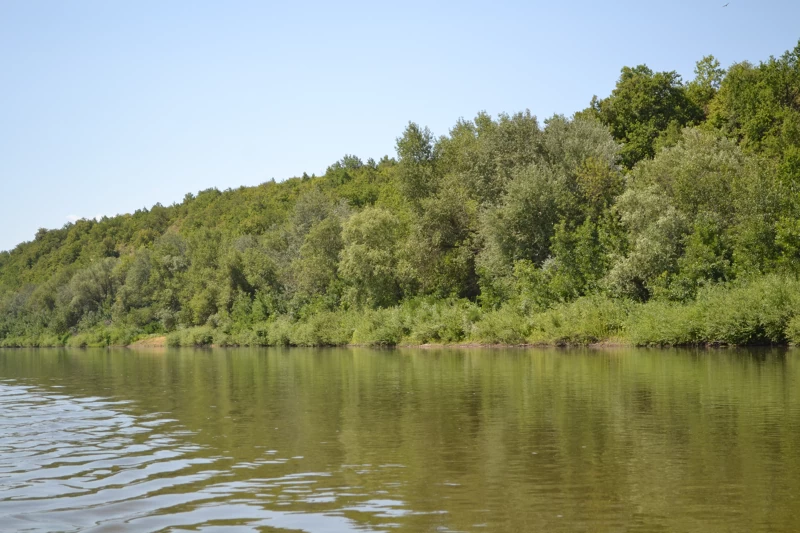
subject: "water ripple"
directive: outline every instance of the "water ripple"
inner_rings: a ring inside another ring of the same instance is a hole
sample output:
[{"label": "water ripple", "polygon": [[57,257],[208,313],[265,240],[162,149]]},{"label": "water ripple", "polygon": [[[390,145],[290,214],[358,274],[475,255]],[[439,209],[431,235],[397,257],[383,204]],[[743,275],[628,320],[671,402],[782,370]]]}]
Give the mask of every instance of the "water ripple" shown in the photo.
[{"label": "water ripple", "polygon": [[[340,496],[326,489],[316,490],[317,481],[332,474],[325,472],[294,473],[276,477],[254,477],[245,480],[230,479],[236,470],[252,470],[304,459],[300,456],[280,458],[275,450],[268,450],[260,460],[236,463],[224,456],[207,456],[210,450],[186,440],[193,434],[163,414],[136,416],[123,411],[128,403],[98,397],[74,398],[3,380],[0,384],[0,522],[0,530],[33,532],[48,531],[161,531],[188,528],[210,531],[251,531],[277,528],[317,532],[380,531],[344,516],[347,512],[369,513],[376,517],[397,517],[408,513],[400,501],[368,501],[352,507],[330,508]],[[314,513],[268,508],[291,504],[300,497],[304,503],[324,505],[327,512]]]}]

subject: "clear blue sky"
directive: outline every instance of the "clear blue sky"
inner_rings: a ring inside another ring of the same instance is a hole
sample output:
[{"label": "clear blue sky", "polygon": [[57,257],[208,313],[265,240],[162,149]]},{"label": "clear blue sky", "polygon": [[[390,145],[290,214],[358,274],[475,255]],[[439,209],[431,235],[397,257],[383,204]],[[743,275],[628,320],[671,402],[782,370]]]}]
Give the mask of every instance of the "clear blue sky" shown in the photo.
[{"label": "clear blue sky", "polygon": [[429,126],[435,134],[445,134],[459,117],[472,118],[481,109],[493,114],[529,109],[542,119],[557,113],[569,115],[587,105],[593,94],[608,95],[623,66],[645,63],[655,70],[676,70],[689,80],[696,60],[713,53],[726,66],[738,60],[760,61],[794,47],[800,38],[800,2],[771,0],[715,0],[669,1],[525,1],[281,2],[238,0],[213,1],[0,0],[0,251],[32,238],[38,227],[61,228],[70,218],[109,215],[181,200],[185,194],[213,186],[222,189],[322,171],[348,152],[366,158],[394,154],[394,142],[409,120]]}]

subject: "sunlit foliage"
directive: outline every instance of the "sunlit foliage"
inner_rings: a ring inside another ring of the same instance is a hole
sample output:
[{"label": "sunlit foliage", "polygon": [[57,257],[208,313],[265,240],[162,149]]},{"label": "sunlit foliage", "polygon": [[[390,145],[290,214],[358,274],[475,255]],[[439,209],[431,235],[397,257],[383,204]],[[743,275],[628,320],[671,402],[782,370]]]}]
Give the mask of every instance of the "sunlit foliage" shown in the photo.
[{"label": "sunlit foliage", "polygon": [[[800,266],[800,52],[799,47],[757,65],[745,62],[724,69],[712,55],[698,61],[694,79],[685,83],[676,72],[655,72],[644,65],[623,68],[615,89],[572,117],[555,116],[541,122],[529,112],[461,119],[441,137],[412,121],[396,140],[396,156],[364,161],[351,154],[332,164],[322,176],[307,176],[225,191],[210,189],[187,195],[182,202],[100,220],[79,220],[56,230],[38,230],[34,239],[0,255],[0,345],[124,344],[145,335],[168,335],[173,344],[316,344],[426,342],[588,342],[626,335],[635,342],[783,342],[800,338],[795,278]],[[716,319],[708,305],[746,305],[753,298],[751,310]],[[671,326],[660,324],[647,313],[674,321]]]}]

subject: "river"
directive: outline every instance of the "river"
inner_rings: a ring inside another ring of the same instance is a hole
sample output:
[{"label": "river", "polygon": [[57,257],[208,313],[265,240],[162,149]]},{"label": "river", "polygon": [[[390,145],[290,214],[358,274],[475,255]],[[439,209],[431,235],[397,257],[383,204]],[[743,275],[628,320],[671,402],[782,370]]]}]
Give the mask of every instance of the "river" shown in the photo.
[{"label": "river", "polygon": [[770,350],[507,349],[290,349],[128,350],[0,350],[0,531],[225,531],[388,532],[583,531],[784,532],[800,530],[800,351]]}]

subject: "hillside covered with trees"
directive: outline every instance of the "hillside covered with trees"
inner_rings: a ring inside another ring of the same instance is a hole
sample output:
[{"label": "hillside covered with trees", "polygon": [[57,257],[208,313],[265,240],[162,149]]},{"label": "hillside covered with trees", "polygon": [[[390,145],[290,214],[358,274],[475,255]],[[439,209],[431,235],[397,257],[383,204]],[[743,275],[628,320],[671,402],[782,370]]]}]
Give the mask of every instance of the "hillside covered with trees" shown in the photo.
[{"label": "hillside covered with trees", "polygon": [[757,64],[742,62],[725,69],[710,55],[697,63],[694,79],[685,83],[676,72],[655,72],[643,65],[623,68],[615,89],[572,117],[554,116],[542,122],[527,112],[457,121],[448,134],[437,138],[427,129],[411,122],[396,140],[396,157],[364,161],[350,154],[330,166],[324,176],[306,176],[234,190],[205,190],[178,203],[101,220],[80,220],[55,230],[40,230],[34,239],[0,255],[0,346],[123,345],[147,336],[166,335],[170,344],[306,345],[436,343],[587,343],[607,341],[640,344],[747,344],[800,342],[800,44],[792,50]]}]

